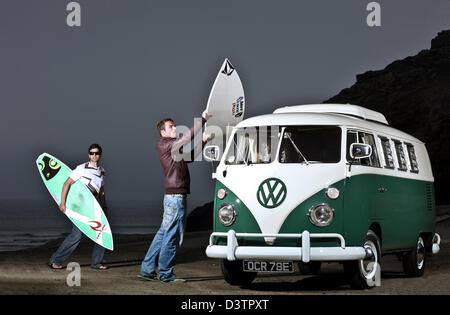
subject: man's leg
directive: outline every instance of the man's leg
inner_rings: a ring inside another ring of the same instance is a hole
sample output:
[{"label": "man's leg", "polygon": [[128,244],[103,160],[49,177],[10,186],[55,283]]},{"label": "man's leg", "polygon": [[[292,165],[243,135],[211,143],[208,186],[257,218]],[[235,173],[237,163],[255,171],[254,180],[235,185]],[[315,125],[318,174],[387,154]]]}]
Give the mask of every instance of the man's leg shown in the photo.
[{"label": "man's leg", "polygon": [[141,266],[141,274],[147,276],[156,277],[156,262],[159,256],[161,247],[162,241],[165,231],[162,226],[161,226],[154,238],[142,263]]},{"label": "man's leg", "polygon": [[105,248],[96,243],[95,243],[93,248],[92,257],[91,268],[96,269],[107,269],[104,267],[102,267],[103,257],[104,259]]},{"label": "man's leg", "polygon": [[164,221],[166,232],[165,232],[159,258],[159,276],[161,281],[169,281],[175,279],[175,275],[173,271],[175,264],[175,260],[176,252],[180,244],[182,234],[180,232],[183,224],[186,211],[186,196],[165,196],[164,207],[164,215],[165,219]]},{"label": "man's leg", "polygon": [[72,231],[66,238],[55,253],[50,257],[50,263],[56,265],[61,266],[62,263],[69,257],[79,244],[82,237],[82,232],[73,224]]}]

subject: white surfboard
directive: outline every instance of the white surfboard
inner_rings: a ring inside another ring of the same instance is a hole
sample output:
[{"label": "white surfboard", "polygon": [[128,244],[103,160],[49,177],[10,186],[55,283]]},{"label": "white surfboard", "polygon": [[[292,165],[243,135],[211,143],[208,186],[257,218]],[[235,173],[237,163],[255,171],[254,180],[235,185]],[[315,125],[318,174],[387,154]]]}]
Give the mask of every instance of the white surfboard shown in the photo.
[{"label": "white surfboard", "polygon": [[210,93],[207,106],[207,113],[214,115],[206,122],[205,131],[208,133],[213,133],[215,136],[207,145],[218,145],[220,149],[220,156],[226,143],[227,130],[229,130],[243,120],[245,111],[245,97],[242,83],[236,70],[229,60],[226,58],[218,73]]}]

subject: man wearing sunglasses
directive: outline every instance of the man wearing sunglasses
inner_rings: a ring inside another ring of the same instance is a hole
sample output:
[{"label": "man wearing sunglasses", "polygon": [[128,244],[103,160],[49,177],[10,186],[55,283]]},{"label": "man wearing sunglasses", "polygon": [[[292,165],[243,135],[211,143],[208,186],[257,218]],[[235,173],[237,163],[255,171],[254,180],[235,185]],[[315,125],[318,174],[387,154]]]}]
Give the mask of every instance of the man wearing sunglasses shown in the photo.
[{"label": "man wearing sunglasses", "polygon": [[[155,236],[141,265],[141,272],[138,277],[149,281],[156,280],[167,282],[185,282],[184,279],[176,278],[174,271],[176,251],[183,241],[183,237],[186,221],[186,197],[190,192],[190,177],[187,163],[192,162],[196,154],[201,152],[201,148],[212,136],[203,132],[202,140],[196,145],[194,137],[201,132],[204,124],[212,115],[207,114],[206,109],[202,114],[202,119],[196,121],[192,127],[185,134],[180,137],[177,136],[176,127],[173,120],[169,118],[164,119],[158,122],[157,127],[160,138],[156,145],[156,150],[164,172],[164,210],[162,224]],[[194,138],[194,149],[186,154],[181,152]],[[158,268],[159,278],[156,273],[156,268]]]},{"label": "man wearing sunglasses", "polygon": [[[89,157],[89,161],[76,167],[64,184],[62,189],[61,202],[59,208],[64,214],[66,210],[65,203],[70,186],[78,180],[81,180],[97,199],[105,212],[106,208],[106,202],[104,188],[104,179],[105,171],[102,166],[98,165],[102,154],[102,148],[97,144],[93,144],[88,148]],[[68,258],[76,248],[80,242],[82,237],[82,233],[74,224],[71,232],[66,238],[55,253],[51,257],[49,265],[51,269],[62,269],[62,262]],[[93,250],[91,268],[99,270],[105,270],[108,268],[102,264],[105,250],[102,246],[95,244]]]}]

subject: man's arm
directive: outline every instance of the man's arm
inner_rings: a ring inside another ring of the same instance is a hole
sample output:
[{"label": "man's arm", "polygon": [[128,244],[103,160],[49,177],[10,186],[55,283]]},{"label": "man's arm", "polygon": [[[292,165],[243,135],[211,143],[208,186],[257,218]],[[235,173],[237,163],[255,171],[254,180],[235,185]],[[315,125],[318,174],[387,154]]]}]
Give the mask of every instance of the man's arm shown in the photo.
[{"label": "man's arm", "polygon": [[[174,142],[171,149],[172,155],[179,156],[177,155],[181,154],[181,148],[186,144],[190,142],[194,138],[197,133],[202,131],[202,128],[206,121],[212,117],[212,115],[207,114],[207,110],[204,110],[202,114],[202,118],[201,123],[198,119],[194,124],[189,130],[189,132],[188,132]],[[203,140],[202,146],[203,145],[207,142]],[[195,148],[192,150],[195,151]]]},{"label": "man's arm", "polygon": [[66,210],[66,206],[65,206],[67,195],[71,185],[75,182],[73,179],[69,177],[65,182],[62,189],[61,200],[61,202],[59,208],[64,214]]},{"label": "man's arm", "polygon": [[191,157],[190,161],[185,161],[188,163],[195,161],[195,159],[198,155],[202,153],[204,147],[209,140],[213,139],[214,135],[212,134],[208,134],[204,132],[203,131],[202,137],[202,141],[195,146],[192,150],[191,153]]},{"label": "man's arm", "polygon": [[103,211],[106,211],[107,207],[105,194],[104,187],[101,187],[99,194],[99,196],[100,204],[103,209]]},{"label": "man's arm", "polygon": [[207,114],[206,110],[204,110],[202,114],[202,118],[200,123],[200,120],[197,120],[194,124],[189,130],[190,131],[186,133],[181,137],[175,141],[174,145],[175,147],[180,148],[184,145],[188,143],[194,138],[197,133],[201,131],[203,126],[206,122],[206,121],[212,117],[212,115]]}]

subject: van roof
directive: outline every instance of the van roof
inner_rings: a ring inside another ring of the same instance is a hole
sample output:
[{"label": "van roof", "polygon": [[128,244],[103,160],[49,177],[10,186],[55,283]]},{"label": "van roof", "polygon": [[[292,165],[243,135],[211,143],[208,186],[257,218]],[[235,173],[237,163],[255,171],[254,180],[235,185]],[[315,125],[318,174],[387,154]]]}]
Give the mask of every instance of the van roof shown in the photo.
[{"label": "van roof", "polygon": [[383,114],[360,106],[349,104],[311,104],[309,105],[303,105],[287,106],[276,109],[273,113],[334,113],[347,115],[357,117],[366,120],[374,121],[388,125],[388,122]]},{"label": "van roof", "polygon": [[[305,125],[331,125],[352,127],[365,130],[370,130],[374,132],[409,141],[423,143],[423,142],[412,136],[406,133],[391,127],[383,123],[375,122],[371,119],[363,119],[350,114],[331,112],[314,112],[312,106],[318,106],[317,109],[324,108],[323,104],[317,104],[315,105],[302,105],[285,107],[275,110],[273,114],[269,114],[251,117],[240,122],[236,127],[239,128],[243,127],[266,126],[282,126]],[[359,106],[355,107],[362,109],[369,110]],[[380,115],[386,120],[382,114],[372,111]],[[303,111],[301,106],[307,106],[302,108],[308,110]],[[347,105],[338,105],[342,107]],[[371,116],[370,112],[366,112]]]}]

